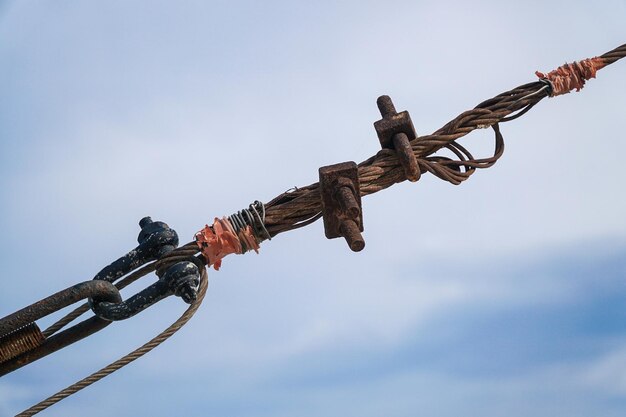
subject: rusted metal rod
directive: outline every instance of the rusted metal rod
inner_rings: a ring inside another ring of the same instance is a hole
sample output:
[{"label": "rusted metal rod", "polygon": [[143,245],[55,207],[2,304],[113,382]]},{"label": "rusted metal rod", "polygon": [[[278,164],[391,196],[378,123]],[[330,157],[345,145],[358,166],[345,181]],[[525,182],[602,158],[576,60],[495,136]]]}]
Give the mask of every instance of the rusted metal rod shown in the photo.
[{"label": "rusted metal rod", "polygon": [[[413,152],[410,141],[416,138],[415,131],[408,112],[397,113],[396,109],[391,99],[388,95],[382,95],[377,100],[377,104],[383,120],[374,124],[381,139],[381,146],[394,149],[397,153],[399,161],[405,173],[407,179],[412,182],[418,181],[421,175],[417,160]],[[390,141],[388,135],[389,130],[393,130]],[[407,134],[411,134],[411,139]]]}]

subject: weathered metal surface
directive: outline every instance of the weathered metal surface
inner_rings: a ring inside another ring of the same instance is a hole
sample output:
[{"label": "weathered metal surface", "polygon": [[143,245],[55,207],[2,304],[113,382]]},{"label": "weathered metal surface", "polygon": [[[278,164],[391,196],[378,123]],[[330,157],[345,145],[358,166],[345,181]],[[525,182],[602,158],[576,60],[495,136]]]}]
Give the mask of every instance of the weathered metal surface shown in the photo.
[{"label": "weathered metal surface", "polygon": [[93,334],[109,325],[111,321],[104,320],[97,317],[92,317],[48,338],[39,346],[7,361],[0,364],[0,376],[4,375],[57,351]]},{"label": "weathered metal surface", "polygon": [[39,346],[44,342],[45,338],[36,323],[31,323],[1,337],[0,338],[0,363],[4,362]]},{"label": "weathered metal surface", "polygon": [[[180,262],[181,266],[172,265],[178,269],[176,273],[168,275],[167,271],[159,280],[123,302],[109,302],[93,296],[89,301],[92,311],[99,317],[106,320],[114,321],[127,319],[135,315],[161,300],[175,293],[189,304],[196,297],[199,280],[199,270],[194,262]],[[159,221],[155,222],[149,217],[144,217],[139,223],[141,230],[138,237],[139,246],[103,269],[96,276],[94,280],[114,281],[150,261],[160,258],[174,250],[178,243],[177,233],[165,223]]]},{"label": "weathered metal surface", "polygon": [[[100,280],[96,281],[92,280],[78,284],[56,293],[16,312],[0,320],[0,335],[10,338],[13,333],[17,333],[26,326],[33,326],[35,321],[77,302],[90,297],[97,297],[108,302],[117,303],[121,302],[121,297],[117,288],[111,283]],[[29,349],[0,363],[0,376],[19,368],[92,334],[105,327],[112,322],[92,317],[64,331],[54,335],[47,339],[33,343],[38,337],[34,333],[24,334],[22,340],[14,343],[29,344]]]},{"label": "weathered metal surface", "polygon": [[383,119],[375,122],[374,125],[376,131],[382,148],[393,149],[396,151],[400,163],[408,180],[414,182],[419,180],[421,173],[415,156],[409,142],[417,138],[416,132],[408,111],[397,113],[390,96],[384,95],[377,98],[377,104]]},{"label": "weathered metal surface", "polygon": [[197,266],[193,262],[187,261],[181,261],[168,268],[164,275],[156,282],[126,300],[122,302],[107,302],[94,297],[90,302],[91,307],[93,312],[99,317],[106,320],[115,321],[124,320],[137,314],[161,300],[169,296],[174,295],[180,296],[185,302],[190,303],[196,299],[198,287],[200,280],[200,272]]},{"label": "weathered metal surface", "polygon": [[96,316],[109,321],[118,321],[127,319],[137,314],[173,293],[169,287],[168,283],[163,280],[159,280],[145,288],[138,293],[121,302],[116,303],[99,300],[98,298],[92,298],[89,302],[92,310]]},{"label": "weathered metal surface", "polygon": [[149,262],[157,259],[176,248],[179,242],[177,233],[165,223],[159,221],[155,222],[149,217],[144,217],[139,223],[141,230],[137,239],[139,244],[137,247],[104,268],[93,278],[96,280],[102,280],[113,282],[135,269]]},{"label": "weathered metal surface", "polygon": [[116,287],[110,283],[105,281],[86,281],[60,291],[14,313],[0,319],[0,335],[5,335],[72,304],[89,297],[94,297],[111,302],[121,302],[121,297]]},{"label": "weathered metal surface", "polygon": [[200,281],[200,271],[197,265],[189,261],[181,261],[169,267],[161,279],[167,282],[171,291],[177,296],[182,298],[185,303],[190,304],[197,299],[198,292]]},{"label": "weathered metal surface", "polygon": [[362,207],[359,187],[358,168],[355,162],[346,162],[319,168],[320,189],[322,201],[325,236],[330,239],[340,237],[344,237],[352,251],[359,251],[364,248],[365,242],[361,234],[363,230]]}]

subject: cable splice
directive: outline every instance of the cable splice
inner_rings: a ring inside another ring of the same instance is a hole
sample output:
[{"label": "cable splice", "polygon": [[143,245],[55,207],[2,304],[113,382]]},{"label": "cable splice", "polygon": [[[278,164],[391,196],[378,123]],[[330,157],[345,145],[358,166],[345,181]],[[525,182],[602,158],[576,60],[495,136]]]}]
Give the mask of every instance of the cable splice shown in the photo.
[{"label": "cable splice", "polygon": [[258,253],[259,245],[262,239],[259,234],[264,234],[267,239],[272,239],[264,224],[265,206],[259,201],[255,201],[250,207],[222,219],[216,218],[211,226],[207,225],[195,235],[195,240],[208,265],[212,265],[216,271],[221,267],[221,259],[230,254],[242,254],[252,250]]},{"label": "cable splice", "polygon": [[552,97],[568,93],[575,89],[579,92],[584,86],[586,81],[596,77],[596,73],[599,69],[603,68],[606,64],[605,60],[600,57],[593,57],[571,63],[567,63],[546,74],[536,71],[535,74],[542,80],[547,81],[550,85],[552,90],[550,96]]}]

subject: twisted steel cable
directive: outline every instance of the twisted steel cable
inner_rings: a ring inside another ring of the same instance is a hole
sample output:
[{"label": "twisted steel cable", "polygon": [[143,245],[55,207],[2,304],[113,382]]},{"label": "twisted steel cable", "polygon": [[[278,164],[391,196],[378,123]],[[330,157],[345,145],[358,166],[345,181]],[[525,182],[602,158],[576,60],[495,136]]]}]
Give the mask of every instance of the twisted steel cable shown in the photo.
[{"label": "twisted steel cable", "polygon": [[[505,144],[498,124],[513,120],[523,115],[543,99],[553,95],[553,86],[550,81],[545,79],[522,85],[484,101],[471,110],[464,112],[430,135],[419,137],[410,143],[421,173],[429,172],[441,179],[457,185],[468,179],[476,170],[493,166],[503,153]],[[321,217],[322,206],[319,189],[319,182],[280,194],[265,205],[265,234],[258,237],[260,242],[281,233],[308,225]],[[195,313],[204,299],[208,283],[206,268],[201,268],[202,275],[198,297],[176,322],[146,344],[99,371],[59,392],[16,416],[23,417],[31,416],[117,370],[153,349],[181,328]],[[394,150],[384,149],[358,165],[358,171],[361,197],[380,191],[407,179]],[[149,273],[156,270],[158,275],[168,267],[181,260],[188,260],[200,251],[195,242],[191,242],[174,250],[158,261],[143,267],[123,278],[116,286],[120,289]],[[456,141],[476,129],[493,128],[495,135],[495,148],[492,157],[476,158],[464,147]],[[44,331],[47,338],[88,310],[86,303],[77,308]],[[626,56],[626,43],[596,58],[603,65],[597,69],[611,64]],[[447,150],[455,159],[435,153]],[[194,261],[207,263],[201,255]]]},{"label": "twisted steel cable", "polygon": [[[410,143],[421,173],[428,172],[455,185],[467,180],[476,170],[491,167],[502,156],[504,149],[504,141],[499,129],[499,123],[511,121],[523,115],[543,99],[551,95],[551,85],[543,81],[535,81],[515,88],[484,101],[471,110],[465,111],[432,134],[415,139]],[[283,232],[303,227],[321,218],[321,202],[319,192],[319,183],[304,187],[298,188],[281,194],[265,205],[265,225],[270,236],[258,236],[261,241]],[[406,179],[394,150],[385,149],[359,164],[359,178],[361,197],[380,191]],[[491,127],[495,133],[495,150],[491,157],[477,159],[464,147],[456,141],[476,129],[481,129]],[[44,335],[48,337],[88,310],[88,305],[84,304],[45,330]],[[129,275],[116,285],[120,289],[155,269],[162,269],[163,261],[159,261],[161,265],[150,264]],[[181,260],[200,251],[194,242],[190,242],[178,248],[168,255],[169,260]],[[600,56],[605,66],[613,63],[626,56],[626,43]],[[457,159],[433,155],[443,149],[450,151]]]},{"label": "twisted steel cable", "polygon": [[[524,114],[544,98],[551,96],[551,83],[541,80],[525,84],[500,94],[477,105],[474,109],[464,112],[430,135],[419,137],[411,142],[413,152],[417,159],[421,173],[429,172],[444,180],[456,185],[468,179],[476,170],[492,166],[502,154],[504,145],[499,130],[499,123],[510,121]],[[307,225],[321,217],[322,208],[319,193],[319,184],[315,183],[280,195],[266,204],[266,227],[272,236]],[[359,164],[359,178],[362,197],[379,191],[406,179],[394,150],[385,149]],[[487,158],[475,159],[470,152],[457,142],[458,139],[477,129],[492,127],[496,135],[494,155]],[[605,65],[609,65],[626,56],[626,43],[598,57]],[[455,160],[434,154],[443,149],[450,151],[457,159]]]}]

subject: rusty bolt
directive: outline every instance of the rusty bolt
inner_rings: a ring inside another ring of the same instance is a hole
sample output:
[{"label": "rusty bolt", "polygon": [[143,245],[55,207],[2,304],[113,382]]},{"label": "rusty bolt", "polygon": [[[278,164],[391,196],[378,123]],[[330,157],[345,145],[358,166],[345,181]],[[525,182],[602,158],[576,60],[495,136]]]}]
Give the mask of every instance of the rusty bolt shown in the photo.
[{"label": "rusty bolt", "polygon": [[330,239],[340,237],[344,237],[352,251],[359,251],[364,248],[365,242],[361,234],[363,230],[362,214],[357,165],[353,162],[347,162],[319,168],[320,184],[320,190],[322,199],[324,224],[326,237]]},{"label": "rusty bolt", "polygon": [[355,197],[355,191],[352,182],[348,179],[344,177],[340,177],[337,181],[337,190],[334,197],[338,202],[343,212],[351,219],[357,219],[361,212],[360,206]]},{"label": "rusty bolt", "polygon": [[347,242],[349,246],[352,251],[357,252],[361,251],[365,246],[365,242],[356,223],[353,219],[345,219],[341,221],[340,228],[340,232]]},{"label": "rusty bolt", "polygon": [[398,155],[399,161],[403,169],[408,180],[414,182],[419,180],[421,173],[415,156],[411,147],[410,141],[418,138],[408,111],[397,113],[394,104],[389,96],[384,95],[377,98],[377,104],[383,119],[374,123],[382,148],[394,149]]}]

